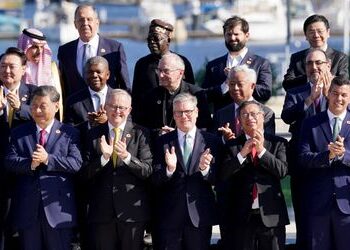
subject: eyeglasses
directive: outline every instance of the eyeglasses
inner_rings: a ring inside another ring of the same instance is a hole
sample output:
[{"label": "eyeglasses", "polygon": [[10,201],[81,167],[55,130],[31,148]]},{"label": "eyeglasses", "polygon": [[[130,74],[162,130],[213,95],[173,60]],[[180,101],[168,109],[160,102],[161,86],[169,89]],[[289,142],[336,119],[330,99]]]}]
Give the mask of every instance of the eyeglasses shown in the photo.
[{"label": "eyeglasses", "polygon": [[0,67],[1,70],[7,70],[8,66],[11,71],[19,69],[21,66],[17,64],[1,64]]},{"label": "eyeglasses", "polygon": [[182,117],[183,115],[187,116],[191,116],[195,109],[190,110],[178,111],[173,111],[174,115],[177,117]]},{"label": "eyeglasses", "polygon": [[262,112],[252,112],[248,113],[242,113],[240,114],[241,118],[246,119],[247,119],[251,116],[253,119],[257,119],[259,114],[262,114]]},{"label": "eyeglasses", "polygon": [[315,61],[307,61],[306,64],[308,66],[313,66],[315,64],[317,66],[321,66],[323,64],[327,63],[327,61],[317,60]]},{"label": "eyeglasses", "polygon": [[113,111],[118,111],[118,110],[122,112],[124,112],[129,109],[129,107],[114,105],[105,104]]},{"label": "eyeglasses", "polygon": [[155,71],[158,75],[162,73],[165,75],[170,75],[172,71],[173,72],[178,70],[180,69],[163,69],[157,68]]},{"label": "eyeglasses", "polygon": [[319,29],[315,30],[308,30],[305,32],[309,35],[314,35],[316,34],[321,35],[325,34],[327,30],[325,29]]}]

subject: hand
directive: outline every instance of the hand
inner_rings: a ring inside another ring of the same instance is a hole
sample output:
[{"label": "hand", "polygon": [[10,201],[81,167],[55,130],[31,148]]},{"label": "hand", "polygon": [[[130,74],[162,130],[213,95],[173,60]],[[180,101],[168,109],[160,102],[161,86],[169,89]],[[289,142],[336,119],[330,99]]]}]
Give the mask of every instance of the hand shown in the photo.
[{"label": "hand", "polygon": [[32,161],[31,166],[31,170],[33,170],[33,171],[37,169],[37,168],[40,164],[41,163],[33,160]]},{"label": "hand", "polygon": [[107,121],[107,117],[106,112],[101,106],[101,109],[97,112],[88,112],[88,119],[90,123],[90,124],[95,125],[102,124],[106,122]]},{"label": "hand", "polygon": [[124,160],[125,159],[126,159],[129,153],[128,154],[126,143],[126,138],[124,138],[126,137],[122,138],[122,140],[116,142],[114,146],[115,146],[115,147],[114,151],[115,150],[118,156],[119,157]]},{"label": "hand", "polygon": [[232,68],[226,67],[224,69],[224,73],[227,77],[228,76],[231,69]]},{"label": "hand", "polygon": [[174,172],[176,168],[177,162],[177,157],[176,155],[174,146],[172,146],[170,151],[169,153],[169,149],[166,149],[165,156],[165,161],[167,165],[167,168],[169,172]]},{"label": "hand", "polygon": [[330,89],[331,81],[332,81],[334,77],[329,70],[325,72],[321,72],[321,76],[323,84],[323,87],[322,92],[323,96],[328,97],[329,87]]},{"label": "hand", "polygon": [[11,107],[15,110],[19,110],[20,108],[21,103],[18,96],[14,93],[11,92],[6,95],[7,100]]},{"label": "hand", "polygon": [[244,145],[240,152],[240,153],[244,159],[245,158],[246,158],[249,153],[251,153],[252,147],[255,146],[255,142],[254,142],[253,138],[251,138],[247,140]]},{"label": "hand", "polygon": [[306,98],[305,103],[308,106],[310,106],[314,101],[320,97],[322,89],[323,89],[323,84],[319,83],[319,81],[313,83],[311,88],[311,92],[308,98]]},{"label": "hand", "polygon": [[109,144],[108,144],[104,135],[100,138],[99,144],[100,144],[101,151],[105,160],[109,160],[113,152],[113,141],[114,140],[110,139]]},{"label": "hand", "polygon": [[340,157],[344,155],[345,151],[344,141],[344,137],[342,137],[338,135],[338,136],[335,142],[331,142],[328,146],[329,152],[330,150],[329,159],[333,160],[335,157]]},{"label": "hand", "polygon": [[168,126],[163,126],[160,130],[161,135],[165,134],[174,130],[176,129]]},{"label": "hand", "polygon": [[199,168],[202,172],[203,171],[209,167],[210,167],[210,163],[213,158],[213,156],[210,152],[210,148],[207,148],[202,154],[200,158],[199,164]]},{"label": "hand", "polygon": [[253,141],[256,148],[257,154],[259,154],[263,151],[264,147],[264,139],[263,132],[259,130],[256,130],[254,133]]},{"label": "hand", "polygon": [[218,128],[218,131],[221,132],[223,136],[225,141],[227,141],[231,139],[235,139],[236,138],[235,133],[233,133],[231,129],[230,130],[229,125],[231,124],[227,123],[222,127]]},{"label": "hand", "polygon": [[40,164],[40,163],[47,164],[48,160],[48,154],[42,145],[38,144],[35,146],[37,147],[35,151],[33,153],[32,158],[32,162],[36,162]]},{"label": "hand", "polygon": [[5,99],[3,95],[4,95],[3,92],[4,94],[3,86],[0,86],[0,111],[4,109],[6,107],[6,103]]}]

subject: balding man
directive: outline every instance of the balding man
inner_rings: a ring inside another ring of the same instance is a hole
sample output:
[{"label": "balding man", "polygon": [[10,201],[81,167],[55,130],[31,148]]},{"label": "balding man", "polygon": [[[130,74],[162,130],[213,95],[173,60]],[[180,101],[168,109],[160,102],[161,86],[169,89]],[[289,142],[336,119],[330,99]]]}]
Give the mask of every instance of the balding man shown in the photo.
[{"label": "balding man", "polygon": [[[135,114],[137,117],[137,111],[143,112],[138,109],[138,107],[145,97],[146,93],[159,86],[159,77],[156,71],[159,62],[162,57],[166,54],[170,52],[170,44],[172,37],[174,29],[171,24],[166,22],[159,19],[153,19],[150,24],[147,40],[148,47],[151,53],[139,59],[136,63],[134,71],[133,84],[132,88],[133,106],[133,115]],[[179,55],[182,59],[185,65],[183,80],[194,85],[195,81],[194,76],[191,64],[187,58],[181,55]]]}]

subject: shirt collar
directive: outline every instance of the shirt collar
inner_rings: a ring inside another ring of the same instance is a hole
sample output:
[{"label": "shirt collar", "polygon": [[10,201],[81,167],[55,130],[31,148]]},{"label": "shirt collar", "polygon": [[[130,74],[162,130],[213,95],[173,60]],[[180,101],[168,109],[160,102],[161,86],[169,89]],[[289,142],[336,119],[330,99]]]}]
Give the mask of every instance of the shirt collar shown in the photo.
[{"label": "shirt collar", "polygon": [[106,96],[108,90],[108,86],[106,85],[98,92],[96,92],[89,87],[88,87],[90,94],[90,96],[94,96],[94,94],[99,94],[97,95],[103,94],[101,95]]},{"label": "shirt collar", "polygon": [[[325,45],[323,47],[319,48],[324,51],[325,53],[328,47],[328,45],[326,42]],[[312,49],[312,47],[309,48]]]},{"label": "shirt collar", "polygon": [[332,123],[333,119],[333,118],[337,117],[340,119],[341,123],[345,118],[347,111],[345,110],[344,112],[337,116],[332,113],[329,109],[327,109],[328,119],[329,117],[329,122]]},{"label": "shirt collar", "polygon": [[3,84],[4,91],[5,97],[8,93],[9,95],[9,92],[13,92],[11,93],[15,92],[16,93],[17,91],[17,96],[19,92],[19,88],[21,83],[20,83],[11,91]]},{"label": "shirt collar", "polygon": [[[45,128],[44,129],[47,133],[48,134],[50,134],[52,128],[55,120],[54,118],[49,125]],[[39,132],[43,129],[42,128],[40,128],[36,123],[37,133],[41,133]]]},{"label": "shirt collar", "polygon": [[97,49],[98,48],[99,40],[99,35],[97,34],[88,42],[83,42],[79,37],[78,44],[78,49],[81,49],[82,46],[84,46],[84,44],[88,44],[92,46],[92,47]]},{"label": "shirt collar", "polygon": [[228,55],[228,59],[229,61],[233,61],[235,59],[240,62],[246,55],[248,51],[248,48],[246,47],[244,47],[241,51],[238,56],[233,57],[229,52]]},{"label": "shirt collar", "polygon": [[[124,122],[120,124],[121,125],[117,127],[122,131],[126,130],[125,129],[126,123],[126,119]],[[109,131],[113,130],[115,128],[109,121],[108,123]]]},{"label": "shirt collar", "polygon": [[196,133],[196,129],[197,129],[195,125],[189,132],[186,132],[188,133],[182,131],[178,128],[177,127],[178,138],[183,138],[185,135],[186,134],[190,136],[191,138],[195,138]]}]

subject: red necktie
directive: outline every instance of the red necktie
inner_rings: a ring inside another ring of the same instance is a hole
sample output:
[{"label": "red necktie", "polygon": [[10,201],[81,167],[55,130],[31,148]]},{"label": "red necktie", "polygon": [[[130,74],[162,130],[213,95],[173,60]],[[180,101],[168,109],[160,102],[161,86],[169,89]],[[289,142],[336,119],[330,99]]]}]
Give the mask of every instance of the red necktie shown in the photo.
[{"label": "red necktie", "polygon": [[[258,158],[256,148],[257,147],[253,146],[251,152],[252,162],[254,166],[254,167],[258,167]],[[256,183],[254,183],[252,191],[252,202],[254,202],[254,201],[258,196],[258,192]]]},{"label": "red necktie", "polygon": [[39,144],[43,146],[44,147],[46,143],[46,134],[47,134],[46,130],[42,129],[40,132],[39,139]]}]

